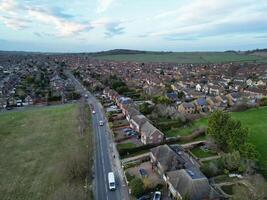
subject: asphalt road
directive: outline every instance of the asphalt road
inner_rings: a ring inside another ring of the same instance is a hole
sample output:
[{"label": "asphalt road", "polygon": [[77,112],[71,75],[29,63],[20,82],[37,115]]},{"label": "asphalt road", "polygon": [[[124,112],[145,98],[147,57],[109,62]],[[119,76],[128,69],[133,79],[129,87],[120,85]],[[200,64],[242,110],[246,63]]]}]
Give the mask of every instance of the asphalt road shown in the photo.
[{"label": "asphalt road", "polygon": [[[127,187],[125,186],[124,181],[120,172],[116,166],[116,160],[118,163],[117,157],[114,159],[113,157],[114,153],[112,149],[113,144],[110,140],[108,124],[104,115],[101,104],[97,100],[91,93],[84,88],[78,80],[74,78],[72,74],[68,73],[68,76],[71,77],[76,86],[82,95],[88,94],[87,103],[94,109],[96,113],[92,115],[93,121],[93,125],[95,136],[95,150],[94,171],[94,175],[95,185],[93,193],[96,200],[118,200],[129,199]],[[114,191],[110,191],[108,185],[108,173],[114,171],[116,184],[117,189]],[[100,120],[104,121],[104,125],[100,127],[99,122]]]}]

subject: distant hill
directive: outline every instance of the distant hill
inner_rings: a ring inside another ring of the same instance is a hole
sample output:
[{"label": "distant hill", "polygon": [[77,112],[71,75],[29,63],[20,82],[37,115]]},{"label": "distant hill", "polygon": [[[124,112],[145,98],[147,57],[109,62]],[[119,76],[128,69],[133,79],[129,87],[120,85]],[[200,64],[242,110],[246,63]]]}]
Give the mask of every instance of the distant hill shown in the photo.
[{"label": "distant hill", "polygon": [[254,49],[256,50],[246,51],[246,54],[250,55],[254,55],[259,56],[267,57],[267,49]]},{"label": "distant hill", "polygon": [[115,49],[113,50],[104,51],[93,53],[91,53],[92,55],[97,56],[114,55],[123,54],[129,55],[130,54],[143,54],[148,52],[146,51],[133,50],[123,49]]},{"label": "distant hill", "polygon": [[119,49],[94,53],[87,54],[88,55],[100,60],[120,61],[139,62],[145,62],[143,63],[154,62],[174,63],[181,64],[189,64],[210,63],[218,63],[241,62],[267,62],[266,58],[259,55],[248,54],[244,52],[236,51],[214,52],[158,52],[146,51],[128,50]]}]

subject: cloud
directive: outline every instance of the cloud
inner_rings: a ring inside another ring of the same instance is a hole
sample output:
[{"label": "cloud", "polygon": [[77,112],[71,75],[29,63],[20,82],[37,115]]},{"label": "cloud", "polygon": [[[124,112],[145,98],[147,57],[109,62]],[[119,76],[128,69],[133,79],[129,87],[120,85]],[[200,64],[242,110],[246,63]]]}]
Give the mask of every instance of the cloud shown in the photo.
[{"label": "cloud", "polygon": [[121,27],[123,26],[121,25],[127,21],[114,21],[106,18],[102,18],[91,22],[92,27],[95,28],[104,28],[105,30],[105,37],[112,37],[116,35],[120,35],[124,33],[124,31],[125,27]]},{"label": "cloud", "polygon": [[29,9],[27,14],[35,20],[55,28],[58,32],[58,36],[68,37],[69,36],[73,36],[82,32],[88,31],[88,30],[92,29],[92,28],[89,23],[83,23],[72,21],[67,20],[61,17],[54,15],[51,11],[51,13],[46,10],[40,9]]},{"label": "cloud", "polygon": [[219,1],[211,0],[194,0],[187,4],[182,4],[179,8],[159,13],[154,18],[155,21],[165,21],[164,25],[159,26],[160,29],[143,34],[148,37],[154,36],[155,37],[161,37],[170,40],[187,40],[201,38],[211,36],[216,36],[228,34],[245,34],[259,32],[267,32],[267,17],[266,13],[267,5],[267,1],[259,0],[259,4],[255,4],[255,2],[251,0],[238,0],[234,1],[230,0]]},{"label": "cloud", "polygon": [[97,13],[101,13],[106,11],[111,5],[115,0],[98,0],[98,2]]},{"label": "cloud", "polygon": [[120,35],[124,33],[124,29],[126,28],[120,26],[120,23],[109,23],[108,25],[107,23],[105,35],[107,37],[112,37],[116,35]]},{"label": "cloud", "polygon": [[30,21],[24,17],[21,17],[20,14],[20,8],[15,0],[2,0],[4,1],[0,2],[0,21],[2,21],[6,26],[11,28],[15,30],[18,30],[25,29],[28,25]]}]

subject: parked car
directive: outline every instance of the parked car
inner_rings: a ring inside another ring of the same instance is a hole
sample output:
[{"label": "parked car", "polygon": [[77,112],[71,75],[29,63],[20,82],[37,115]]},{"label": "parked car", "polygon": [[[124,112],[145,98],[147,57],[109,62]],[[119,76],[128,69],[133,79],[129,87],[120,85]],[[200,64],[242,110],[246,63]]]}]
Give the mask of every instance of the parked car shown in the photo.
[{"label": "parked car", "polygon": [[154,193],[153,200],[160,200],[161,198],[161,192],[159,191],[157,191]]},{"label": "parked car", "polygon": [[126,133],[128,137],[129,136],[133,136],[138,134],[134,131],[130,131]]},{"label": "parked car", "polygon": [[91,112],[94,114],[97,112],[94,110]]},{"label": "parked car", "polygon": [[130,131],[132,131],[132,129],[130,128],[125,128],[122,130],[126,133]]},{"label": "parked car", "polygon": [[148,177],[148,174],[146,170],[142,168],[141,169],[140,167],[139,172],[142,177]]}]

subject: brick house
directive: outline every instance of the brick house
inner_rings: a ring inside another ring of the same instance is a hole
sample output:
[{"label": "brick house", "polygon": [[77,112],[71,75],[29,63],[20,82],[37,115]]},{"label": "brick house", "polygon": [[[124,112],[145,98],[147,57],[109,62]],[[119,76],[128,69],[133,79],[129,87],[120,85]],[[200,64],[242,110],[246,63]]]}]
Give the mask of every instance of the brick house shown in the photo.
[{"label": "brick house", "polygon": [[192,114],[195,113],[196,110],[194,104],[190,103],[187,103],[185,102],[181,104],[178,106],[178,111],[182,113],[188,114]]},{"label": "brick house", "polygon": [[146,121],[141,127],[140,133],[141,135],[141,141],[143,144],[158,143],[162,142],[164,139],[164,134],[154,126],[148,121]]}]

